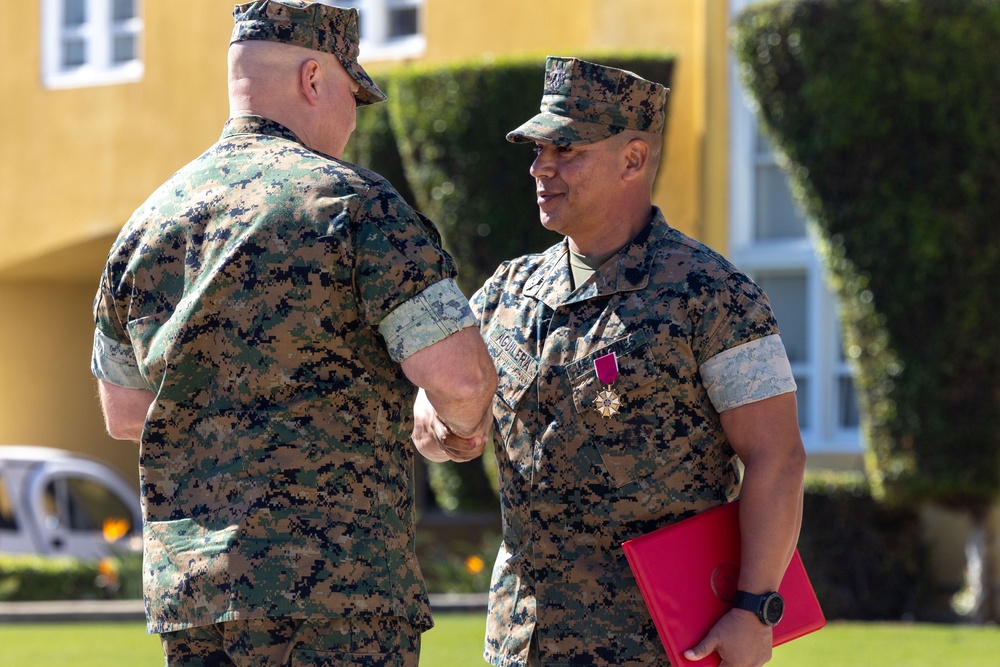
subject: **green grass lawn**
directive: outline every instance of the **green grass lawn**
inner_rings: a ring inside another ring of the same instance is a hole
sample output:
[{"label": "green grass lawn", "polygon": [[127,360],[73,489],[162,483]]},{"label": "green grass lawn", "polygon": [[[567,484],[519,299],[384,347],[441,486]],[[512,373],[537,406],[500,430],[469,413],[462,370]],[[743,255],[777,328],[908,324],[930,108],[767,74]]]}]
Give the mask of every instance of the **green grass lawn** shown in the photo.
[{"label": "green grass lawn", "polygon": [[[1000,629],[994,627],[912,624],[868,624],[833,622],[825,629],[775,649],[772,667],[872,667],[886,665],[905,667],[976,667],[1000,664]],[[155,667],[163,664],[158,637],[146,635],[140,623],[66,623],[62,624],[0,624],[0,666],[5,667]],[[485,614],[470,614],[437,614],[436,627],[424,635],[421,665],[428,667],[473,667],[486,664],[481,659]]]},{"label": "green grass lawn", "polygon": [[768,664],[777,667],[806,666],[811,667],[867,667],[882,666],[917,667],[984,667],[1000,664],[1000,630],[995,626],[978,626],[876,623],[871,624],[832,622],[826,628],[774,649],[773,660]]}]

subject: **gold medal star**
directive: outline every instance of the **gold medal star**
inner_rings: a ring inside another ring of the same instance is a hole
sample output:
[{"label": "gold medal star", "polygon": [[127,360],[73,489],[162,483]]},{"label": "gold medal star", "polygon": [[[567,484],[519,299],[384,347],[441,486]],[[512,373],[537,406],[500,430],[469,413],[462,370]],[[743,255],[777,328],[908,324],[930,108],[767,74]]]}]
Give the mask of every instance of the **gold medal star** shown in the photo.
[{"label": "gold medal star", "polygon": [[606,389],[604,392],[599,392],[595,401],[596,408],[601,414],[605,418],[618,414],[621,404],[619,397],[610,389]]}]

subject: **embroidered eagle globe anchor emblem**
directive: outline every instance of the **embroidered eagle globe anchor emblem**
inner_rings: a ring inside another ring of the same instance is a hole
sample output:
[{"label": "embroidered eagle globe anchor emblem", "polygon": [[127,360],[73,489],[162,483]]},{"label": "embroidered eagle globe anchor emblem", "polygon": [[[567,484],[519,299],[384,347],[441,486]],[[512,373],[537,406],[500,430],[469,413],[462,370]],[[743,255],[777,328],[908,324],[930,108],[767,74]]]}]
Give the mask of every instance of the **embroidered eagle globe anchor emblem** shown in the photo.
[{"label": "embroidered eagle globe anchor emblem", "polygon": [[594,360],[595,370],[600,381],[606,385],[605,389],[597,394],[595,401],[596,408],[605,419],[616,415],[620,412],[621,400],[611,387],[618,375],[617,355],[613,352]]},{"label": "embroidered eagle globe anchor emblem", "polygon": [[562,87],[566,77],[566,73],[563,68],[557,66],[548,72],[548,79],[546,87],[549,91],[557,92]]}]

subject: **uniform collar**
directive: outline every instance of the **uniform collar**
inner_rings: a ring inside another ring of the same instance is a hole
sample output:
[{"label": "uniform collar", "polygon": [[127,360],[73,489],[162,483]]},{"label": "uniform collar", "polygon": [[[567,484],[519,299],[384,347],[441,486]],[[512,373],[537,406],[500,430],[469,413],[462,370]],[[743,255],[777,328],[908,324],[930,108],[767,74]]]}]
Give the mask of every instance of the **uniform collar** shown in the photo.
[{"label": "uniform collar", "polygon": [[570,291],[571,283],[568,262],[568,248],[566,239],[546,252],[543,260],[526,282],[523,291],[526,296],[537,298],[553,309],[563,305],[620,292],[635,291],[646,287],[656,254],[663,238],[670,229],[659,207],[654,207],[652,220],[634,239],[600,267],[592,279],[574,291]]},{"label": "uniform collar", "polygon": [[251,134],[263,135],[285,139],[299,143],[303,143],[291,130],[279,123],[263,117],[254,115],[231,117],[224,126],[221,137],[223,139],[236,135]]}]

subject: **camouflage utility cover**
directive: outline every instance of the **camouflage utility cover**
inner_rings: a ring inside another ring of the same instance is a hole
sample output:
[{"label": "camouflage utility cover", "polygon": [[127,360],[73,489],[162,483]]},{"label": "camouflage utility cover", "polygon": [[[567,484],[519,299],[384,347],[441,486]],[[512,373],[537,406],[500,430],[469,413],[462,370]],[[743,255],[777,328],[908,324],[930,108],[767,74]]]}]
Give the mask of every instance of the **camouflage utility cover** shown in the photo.
[{"label": "camouflage utility cover", "polygon": [[360,85],[356,98],[358,106],[384,102],[386,97],[359,63],[359,15],[357,9],[335,7],[296,0],[256,0],[238,5],[234,9],[234,28],[230,43],[245,41],[268,41],[288,44],[335,55],[350,74]]},{"label": "camouflage utility cover", "polygon": [[530,143],[536,141],[553,144],[560,147],[587,144],[606,139],[627,130],[655,133],[662,133],[665,125],[668,89],[660,84],[649,81],[629,71],[571,58],[549,56],[546,60],[545,79],[540,113],[507,135],[508,142],[517,143]]},{"label": "camouflage utility cover", "polygon": [[[542,665],[610,665],[614,667],[669,664],[620,546],[624,541],[725,502],[739,491],[734,455],[699,373],[703,364],[725,350],[777,334],[777,326],[765,296],[754,283],[715,252],[669,227],[657,209],[652,224],[573,292],[564,241],[541,254],[526,256],[502,265],[471,302],[500,375],[495,409],[504,541],[493,572],[486,644],[486,659],[504,667],[524,664],[532,632],[537,632]],[[619,414],[604,418],[594,402],[605,386],[596,374],[594,360],[614,351],[620,372],[611,386],[622,402]],[[795,389],[780,381],[776,394]]]},{"label": "camouflage utility cover", "polygon": [[379,175],[308,150],[285,127],[256,116],[230,119],[218,144],[173,176],[129,220],[112,249],[94,306],[98,333],[116,345],[133,347],[142,381],[155,395],[142,438],[140,468],[144,513],[144,577],[149,631],[162,632],[237,619],[285,616],[405,616],[417,627],[431,625],[427,598],[414,553],[413,454],[408,442],[414,389],[392,359],[377,329],[384,317],[402,303],[456,273],[432,224],[407,205]]}]

